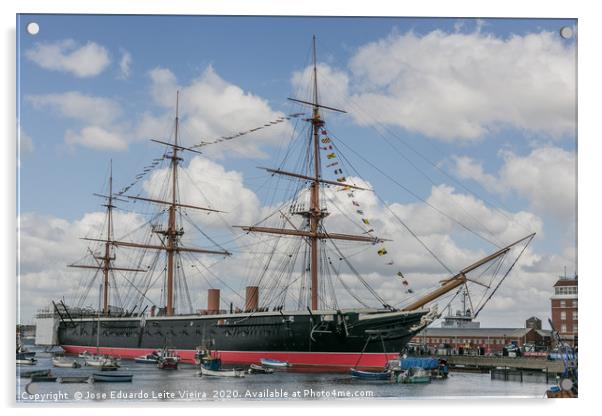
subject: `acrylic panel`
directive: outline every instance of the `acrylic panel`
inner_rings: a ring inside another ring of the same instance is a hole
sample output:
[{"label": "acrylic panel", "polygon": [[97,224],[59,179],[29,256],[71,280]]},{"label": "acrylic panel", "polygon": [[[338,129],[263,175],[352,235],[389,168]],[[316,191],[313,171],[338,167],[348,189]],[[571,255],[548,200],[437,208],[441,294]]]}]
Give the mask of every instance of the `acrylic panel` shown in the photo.
[{"label": "acrylic panel", "polygon": [[577,19],[482,19],[381,17],[207,16],[18,14],[17,19],[18,198],[17,402],[133,403],[274,400],[286,401],[379,399],[577,397],[578,297],[576,234],[577,168]]}]

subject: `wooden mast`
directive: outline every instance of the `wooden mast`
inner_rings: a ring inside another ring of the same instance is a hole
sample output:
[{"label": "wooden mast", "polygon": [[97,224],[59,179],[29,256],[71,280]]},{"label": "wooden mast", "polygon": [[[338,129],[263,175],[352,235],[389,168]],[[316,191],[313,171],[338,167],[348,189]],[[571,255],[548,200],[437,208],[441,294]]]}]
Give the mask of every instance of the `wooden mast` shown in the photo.
[{"label": "wooden mast", "polygon": [[143,244],[121,241],[113,241],[112,245],[136,248],[143,248],[155,250],[162,250],[167,252],[166,305],[166,316],[172,316],[175,314],[174,303],[174,285],[176,265],[174,259],[177,253],[185,252],[205,254],[215,254],[228,256],[232,254],[227,251],[211,250],[189,247],[184,247],[179,245],[180,238],[184,233],[183,229],[178,228],[177,221],[177,208],[180,207],[197,209],[212,212],[223,212],[217,210],[186,204],[179,203],[177,192],[178,168],[179,162],[183,159],[178,155],[179,151],[188,151],[199,153],[199,152],[179,145],[178,141],[179,137],[179,91],[177,91],[176,98],[176,107],[175,124],[174,143],[170,143],[154,139],[150,141],[169,146],[172,148],[171,156],[165,156],[171,160],[170,166],[172,175],[171,178],[171,197],[169,201],[133,196],[128,196],[128,198],[160,204],[168,205],[168,221],[166,230],[155,230],[155,233],[165,235],[165,241],[161,245]]},{"label": "wooden mast", "polygon": [[111,254],[111,246],[117,246],[118,242],[114,240],[113,233],[113,224],[112,211],[115,206],[113,204],[115,200],[128,202],[124,200],[114,196],[112,192],[113,187],[112,184],[112,159],[110,163],[109,188],[108,195],[94,194],[96,196],[101,197],[106,199],[108,203],[101,205],[107,208],[107,235],[106,239],[83,238],[84,240],[102,242],[104,243],[104,255],[100,256],[93,254],[93,258],[97,261],[97,265],[71,264],[67,267],[102,270],[103,276],[103,281],[100,287],[102,289],[99,295],[99,316],[101,309],[104,316],[108,316],[110,311],[109,309],[110,271],[142,272],[146,272],[147,270],[135,268],[115,267],[111,262],[117,258],[114,254]]},{"label": "wooden mast", "polygon": [[309,237],[310,247],[311,298],[311,306],[312,310],[318,310],[318,273],[319,263],[318,258],[319,240],[317,235],[322,215],[320,204],[320,166],[319,143],[319,128],[322,123],[319,112],[318,101],[317,71],[316,56],[316,39],[314,34],[313,39],[313,65],[314,79],[312,127],[313,142],[314,176],[311,186],[310,199],[310,231],[313,235]]},{"label": "wooden mast", "polygon": [[211,212],[223,212],[218,210],[178,202],[177,187],[177,175],[179,163],[182,159],[177,152],[189,151],[196,153],[201,152],[178,145],[179,129],[179,90],[176,99],[175,134],[174,143],[153,139],[151,141],[164,145],[170,146],[172,150],[171,154],[163,157],[171,160],[170,166],[172,175],[171,180],[171,196],[168,201],[135,196],[124,195],[131,199],[164,205],[168,205],[168,221],[166,230],[154,229],[153,232],[164,236],[160,244],[149,244],[115,240],[112,235],[112,216],[113,200],[125,202],[129,201],[112,196],[112,163],[109,187],[109,195],[95,195],[108,199],[107,207],[109,216],[108,225],[108,234],[106,239],[88,238],[82,240],[101,242],[105,243],[105,255],[101,257],[93,256],[98,261],[104,261],[95,265],[84,265],[72,264],[68,267],[91,269],[102,269],[104,276],[104,314],[108,316],[108,282],[109,270],[115,270],[131,272],[144,272],[148,270],[112,266],[110,262],[116,258],[110,254],[110,246],[149,249],[167,252],[166,305],[166,315],[171,316],[175,314],[174,303],[174,282],[176,265],[174,259],[175,255],[182,252],[230,256],[232,254],[225,250],[213,250],[181,246],[179,241],[184,232],[177,224],[177,207],[196,209]]},{"label": "wooden mast", "polygon": [[401,309],[404,311],[410,311],[418,309],[437,298],[470,280],[466,275],[470,272],[487,263],[507,253],[515,246],[526,240],[530,240],[526,244],[528,245],[535,235],[535,233],[533,233],[481,259],[465,268],[452,277],[443,281],[440,287],[427,294],[411,304]]},{"label": "wooden mast", "polygon": [[309,230],[301,230],[286,228],[278,228],[251,226],[241,226],[242,229],[248,232],[256,232],[300,237],[305,238],[309,246],[309,268],[311,279],[311,310],[319,310],[319,246],[320,240],[340,240],[376,243],[384,241],[379,238],[370,236],[335,233],[328,233],[321,229],[321,222],[329,214],[321,209],[320,200],[320,187],[322,183],[334,186],[338,186],[349,189],[365,189],[345,183],[323,180],[321,176],[319,134],[324,122],[320,117],[320,108],[345,113],[345,111],[319,104],[317,75],[316,40],[315,34],[312,39],[313,59],[313,93],[312,102],[291,98],[289,100],[312,106],[312,117],[307,120],[313,124],[309,134],[311,157],[313,161],[313,172],[307,175],[284,171],[279,169],[265,169],[271,173],[310,181],[309,192],[309,210],[298,213],[308,218],[309,224]]},{"label": "wooden mast", "polygon": [[112,239],[112,209],[113,207],[112,202],[113,198],[112,189],[112,158],[110,164],[109,189],[107,206],[107,242],[105,242],[105,254],[103,260],[103,316],[109,316],[109,273],[112,259],[110,255],[110,242]]},{"label": "wooden mast", "polygon": [[174,256],[177,246],[179,234],[176,227],[176,208],[177,204],[176,199],[177,187],[177,183],[178,147],[179,111],[179,90],[176,95],[176,111],[175,124],[174,145],[172,148],[171,162],[172,176],[171,203],[169,207],[169,213],[167,235],[167,247],[166,247],[168,259],[167,260],[167,288],[166,311],[167,316],[172,316],[174,313],[173,305],[174,297],[173,291],[174,285]]}]

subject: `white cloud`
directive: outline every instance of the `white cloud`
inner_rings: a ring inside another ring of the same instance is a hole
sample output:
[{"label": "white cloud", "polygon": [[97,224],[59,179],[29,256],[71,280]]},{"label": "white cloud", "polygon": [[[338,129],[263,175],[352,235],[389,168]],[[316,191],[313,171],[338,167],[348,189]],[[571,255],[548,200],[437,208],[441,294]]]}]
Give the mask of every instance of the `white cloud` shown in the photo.
[{"label": "white cloud", "polygon": [[[402,34],[395,32],[387,37],[360,47],[349,62],[347,71],[335,70],[324,64],[319,65],[319,90],[324,92],[324,100],[343,106],[360,125],[389,124],[420,133],[442,141],[476,141],[496,130],[510,127],[556,139],[574,134],[576,123],[576,55],[574,46],[565,46],[556,33],[545,32],[512,36],[506,39],[482,32],[483,23],[478,21],[473,33],[461,33],[461,22],[456,25],[456,33],[448,33],[437,30],[424,35],[409,32]],[[298,87],[300,80],[310,80],[311,68],[293,74],[293,87]]]},{"label": "white cloud", "polygon": [[121,54],[121,58],[119,62],[120,75],[118,76],[122,79],[126,79],[129,78],[131,72],[132,58],[131,54],[126,50],[124,49],[120,50]]},{"label": "white cloud", "polygon": [[107,98],[86,95],[76,91],[70,91],[62,94],[30,95],[25,98],[37,109],[51,109],[61,116],[81,122],[84,126],[78,131],[69,128],[65,133],[65,143],[71,146],[77,145],[99,150],[126,150],[128,145],[124,128],[119,121],[122,114],[121,106],[114,100]]},{"label": "white cloud", "polygon": [[110,59],[109,54],[105,47],[93,42],[88,42],[82,46],[78,45],[75,41],[70,39],[49,43],[36,43],[34,47],[25,51],[25,56],[30,60],[45,69],[71,73],[76,76],[82,78],[95,76],[101,73],[110,63]]},{"label": "white cloud", "polygon": [[571,224],[576,215],[576,154],[557,147],[548,146],[534,149],[527,156],[520,156],[508,151],[501,152],[504,162],[496,176],[483,171],[482,164],[466,157],[455,157],[455,169],[459,177],[463,179],[471,179],[481,184],[486,188],[500,192],[515,192],[527,199],[536,212],[553,215],[557,218],[563,219],[565,223]]},{"label": "white cloud", "polygon": [[[349,90],[349,77],[345,72],[335,69],[324,63],[317,64],[318,82],[318,91],[323,93],[324,97],[319,99],[323,105],[344,107]],[[313,85],[313,66],[309,66],[302,70],[294,72],[291,79],[292,84],[298,94],[297,98],[308,101],[313,101],[313,96],[304,96],[309,86]]]},{"label": "white cloud", "polygon": [[577,188],[576,173],[576,154],[556,147],[546,147],[533,150],[529,155],[522,157],[510,152],[503,153],[505,163],[500,173],[501,180],[508,187],[514,190],[524,197],[530,200],[534,208],[540,212],[548,212],[570,221],[576,217],[576,192]]},{"label": "white cloud", "polygon": [[[185,145],[191,145],[261,126],[284,115],[272,109],[267,101],[221,78],[210,65],[200,76],[188,85],[179,86],[174,74],[166,68],[156,68],[149,73],[152,83],[152,95],[156,103],[168,110],[168,115],[173,119],[175,111],[176,91],[180,92],[181,139]],[[290,138],[291,130],[289,123],[282,123],[271,127],[262,129],[234,142],[223,142],[216,146],[207,146],[202,150],[216,157],[225,155],[243,157],[265,157],[260,146],[283,144]],[[140,124],[139,135],[152,137],[158,133],[147,128],[145,124]],[[144,119],[148,121],[151,116],[147,114]],[[158,117],[164,121],[166,115]],[[157,123],[150,122],[151,127]]]},{"label": "white cloud", "polygon": [[[242,173],[235,171],[227,171],[223,166],[203,157],[195,156],[188,165],[181,168],[179,175],[179,194],[181,203],[225,211],[223,215],[208,213],[204,211],[190,210],[189,212],[202,226],[222,227],[226,224],[251,224],[256,221],[260,211],[261,205],[256,195],[250,190],[245,187]],[[162,198],[163,186],[167,182],[171,172],[168,167],[154,172],[149,179],[142,186],[153,199]]]},{"label": "white cloud", "polygon": [[[69,221],[52,216],[39,215],[32,213],[21,214],[18,219],[19,247],[19,273],[20,305],[24,322],[30,320],[37,309],[48,306],[51,300],[65,299],[68,304],[73,304],[78,296],[94,273],[86,269],[67,268],[67,264],[94,264],[90,259],[86,260],[81,259],[87,254],[87,247],[98,253],[101,243],[86,242],[82,237],[103,238],[105,214],[101,211],[84,214],[80,219]],[[115,230],[119,230],[117,237],[131,232],[144,223],[145,219],[141,216],[132,213],[114,212]],[[94,290],[95,295],[90,296],[86,304],[96,307],[97,303],[98,280]],[[122,252],[117,254],[116,264],[124,264],[129,257]]]},{"label": "white cloud", "polygon": [[[80,121],[83,125],[79,132],[72,128],[65,133],[65,141],[71,145],[79,145],[101,150],[125,150],[130,141],[154,138],[164,140],[172,139],[175,113],[176,91],[180,90],[180,144],[192,145],[255,128],[284,117],[283,113],[273,110],[266,100],[245,91],[239,87],[222,79],[212,67],[208,67],[200,76],[188,85],[180,86],[174,74],[166,68],[157,68],[149,72],[152,101],[163,109],[164,113],[154,114],[148,111],[139,114],[135,123],[124,120],[122,108],[116,100],[87,95],[74,91],[59,94],[33,95],[25,97],[36,109],[50,108],[62,116]],[[216,157],[230,156],[259,158],[264,156],[261,146],[285,144],[290,138],[292,129],[288,122],[281,122],[248,134],[243,138],[203,147],[203,153]]]},{"label": "white cloud", "polygon": [[361,90],[354,99],[363,108],[372,109],[372,116],[383,122],[396,125],[443,140],[475,140],[500,127],[512,127],[554,137],[559,137],[574,133],[575,124],[576,58],[574,47],[564,46],[557,34],[548,32],[512,36],[506,39],[477,31],[467,34],[434,31],[423,36],[419,36],[411,32],[402,35],[396,34],[361,47],[350,63],[352,73]]},{"label": "white cloud", "polygon": [[87,126],[76,132],[70,129],[65,132],[65,142],[69,145],[79,145],[90,148],[100,150],[113,150],[117,151],[126,150],[128,145],[126,141],[118,134],[108,131],[101,127],[97,126]]},{"label": "white cloud", "polygon": [[62,116],[89,123],[100,124],[109,124],[115,121],[122,113],[120,106],[114,101],[108,98],[91,96],[75,91],[71,91],[58,94],[36,95],[30,95],[26,96],[26,100],[32,104],[37,109],[42,109],[49,108],[57,112]]},{"label": "white cloud", "polygon": [[470,157],[462,156],[454,156],[453,160],[455,164],[454,168],[457,174],[460,178],[473,180],[483,185],[485,189],[500,191],[501,185],[496,177],[490,174],[485,173],[481,162],[477,162]]}]

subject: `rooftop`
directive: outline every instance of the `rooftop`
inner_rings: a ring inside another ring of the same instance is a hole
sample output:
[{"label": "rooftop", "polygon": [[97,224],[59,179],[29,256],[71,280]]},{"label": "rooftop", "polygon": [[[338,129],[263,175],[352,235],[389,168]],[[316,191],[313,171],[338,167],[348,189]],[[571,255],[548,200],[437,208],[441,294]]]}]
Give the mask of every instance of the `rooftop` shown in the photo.
[{"label": "rooftop", "polygon": [[554,284],[554,287],[565,286],[577,286],[578,284],[578,279],[576,278],[563,278],[565,277],[561,278]]}]

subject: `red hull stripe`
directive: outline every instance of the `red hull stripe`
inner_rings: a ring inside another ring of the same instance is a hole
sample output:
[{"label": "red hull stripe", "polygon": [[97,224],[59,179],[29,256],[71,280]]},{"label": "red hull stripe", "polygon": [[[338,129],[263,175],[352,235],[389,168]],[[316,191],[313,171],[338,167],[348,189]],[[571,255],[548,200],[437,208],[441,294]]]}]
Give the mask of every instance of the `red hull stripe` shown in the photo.
[{"label": "red hull stripe", "polygon": [[[295,366],[321,366],[350,368],[355,367],[361,367],[382,368],[384,364],[390,360],[398,358],[398,354],[388,353],[332,353],[310,352],[277,352],[267,351],[263,352],[233,351],[216,351],[214,355],[219,356],[224,364],[243,364],[248,365],[254,363],[258,364],[262,358],[273,359],[287,362]],[[99,347],[97,352],[127,359],[131,359],[150,353],[156,349]],[[62,348],[69,354],[77,354],[85,352],[96,353],[98,349],[94,346],[85,346],[63,345]],[[184,362],[193,363],[196,351],[175,349],[176,352]]]}]

